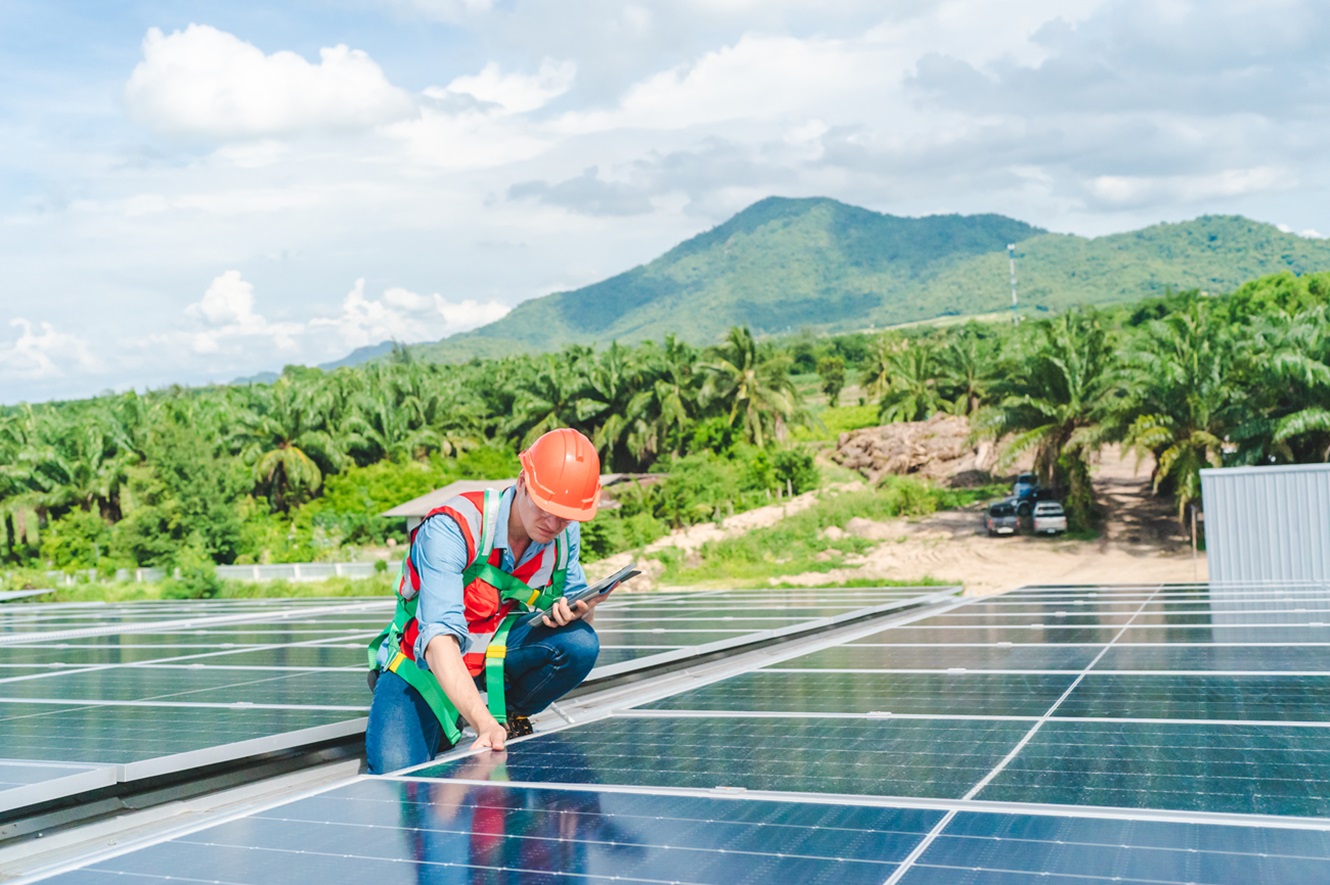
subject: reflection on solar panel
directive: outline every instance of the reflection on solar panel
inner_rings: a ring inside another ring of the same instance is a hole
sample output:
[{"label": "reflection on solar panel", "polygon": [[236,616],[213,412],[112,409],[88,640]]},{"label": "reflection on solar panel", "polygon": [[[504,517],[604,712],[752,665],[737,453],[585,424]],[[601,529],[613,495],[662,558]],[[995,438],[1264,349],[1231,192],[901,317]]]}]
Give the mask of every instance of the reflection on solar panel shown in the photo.
[{"label": "reflection on solar panel", "polygon": [[[913,624],[863,625],[832,640],[751,655],[733,666],[639,682],[589,721],[512,743],[505,754],[458,755],[390,778],[370,778],[120,856],[105,858],[57,880],[82,884],[190,878],[262,883],[278,864],[285,881],[554,881],[558,878],[704,882],[1047,883],[1118,882],[1289,883],[1330,882],[1330,640],[1302,638],[1330,606],[1329,589],[1164,587],[1034,588],[920,612]],[[1075,613],[1076,623],[1055,625],[1062,611]]]}]

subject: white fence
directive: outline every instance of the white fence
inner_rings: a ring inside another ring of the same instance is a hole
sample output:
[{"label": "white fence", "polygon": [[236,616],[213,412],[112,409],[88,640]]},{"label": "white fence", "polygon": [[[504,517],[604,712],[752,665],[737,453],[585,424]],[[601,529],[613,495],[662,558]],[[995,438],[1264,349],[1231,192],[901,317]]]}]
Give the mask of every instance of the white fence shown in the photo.
[{"label": "white fence", "polygon": [[374,561],[353,563],[304,563],[219,566],[216,571],[218,576],[225,579],[260,582],[277,580],[298,581],[320,580],[331,577],[346,577],[357,578],[374,577],[377,573]]},{"label": "white fence", "polygon": [[[366,578],[380,574],[374,562],[356,562],[352,563],[298,563],[219,566],[215,570],[218,577],[229,580],[264,582],[282,580],[295,582],[320,580],[332,577]],[[114,577],[115,582],[156,582],[168,578],[168,572],[160,568],[116,569]],[[72,572],[52,571],[45,573],[54,586],[66,586],[98,580],[98,571],[90,569]],[[173,574],[178,577],[180,572],[177,568]]]}]

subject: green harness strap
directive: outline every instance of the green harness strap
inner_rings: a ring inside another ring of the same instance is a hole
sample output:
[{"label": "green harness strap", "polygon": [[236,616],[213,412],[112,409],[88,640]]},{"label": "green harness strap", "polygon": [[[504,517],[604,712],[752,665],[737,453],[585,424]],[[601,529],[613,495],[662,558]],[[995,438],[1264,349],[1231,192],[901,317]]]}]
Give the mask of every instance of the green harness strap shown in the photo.
[{"label": "green harness strap", "polygon": [[[478,578],[493,586],[499,593],[501,603],[513,601],[519,609],[503,620],[487,647],[485,664],[487,707],[496,720],[505,721],[507,714],[503,670],[506,657],[508,633],[522,615],[536,609],[545,611],[562,595],[566,580],[568,551],[565,532],[555,539],[555,566],[548,586],[536,589],[489,563],[498,515],[500,492],[486,489],[482,512],[482,533],[473,561],[463,572],[463,586]],[[456,744],[461,736],[456,724],[459,714],[433,675],[425,671],[399,650],[386,666],[419,692],[436,715],[450,744]],[[392,648],[398,648],[407,624],[416,616],[418,597],[404,598],[400,593],[407,571],[408,548],[403,557],[397,580],[397,604],[394,619],[368,646],[368,661],[371,671],[379,669],[378,657],[381,646],[387,641]]]}]

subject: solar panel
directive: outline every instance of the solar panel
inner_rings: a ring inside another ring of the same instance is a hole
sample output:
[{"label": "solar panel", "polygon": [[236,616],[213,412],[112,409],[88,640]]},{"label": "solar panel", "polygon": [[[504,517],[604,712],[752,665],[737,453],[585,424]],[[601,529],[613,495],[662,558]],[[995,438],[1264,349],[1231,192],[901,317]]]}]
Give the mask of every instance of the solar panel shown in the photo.
[{"label": "solar panel", "polygon": [[1075,674],[1021,674],[842,671],[764,669],[645,705],[648,709],[742,712],[750,711],[816,713],[960,714],[1006,716],[1040,716],[1070,686]]},{"label": "solar panel", "polygon": [[183,881],[270,882],[541,882],[615,879],[624,882],[821,883],[825,885],[878,885],[891,875],[941,817],[941,812],[792,802],[739,803],[720,798],[628,795],[602,792],[363,780],[342,788],[124,856],[109,859],[56,880],[68,883]]},{"label": "solar panel", "polygon": [[1057,883],[1082,885],[1088,881],[1183,883],[1309,883],[1325,881],[1330,857],[1330,832],[1095,818],[1077,818],[1008,814],[956,814],[899,881],[904,885],[953,885],[957,883]]},{"label": "solar panel", "polygon": [[867,625],[823,648],[775,647],[732,667],[638,682],[589,721],[512,742],[504,755],[460,753],[387,779],[367,779],[95,864],[58,881],[94,883],[197,877],[208,881],[263,882],[280,863],[285,881],[410,880],[443,877],[554,881],[560,876],[626,881],[959,883],[1204,882],[1315,882],[1330,879],[1330,642],[1265,640],[1274,631],[1313,631],[1330,594],[1295,587],[1282,601],[1278,590],[1130,587],[1032,589],[928,612],[882,630]]}]

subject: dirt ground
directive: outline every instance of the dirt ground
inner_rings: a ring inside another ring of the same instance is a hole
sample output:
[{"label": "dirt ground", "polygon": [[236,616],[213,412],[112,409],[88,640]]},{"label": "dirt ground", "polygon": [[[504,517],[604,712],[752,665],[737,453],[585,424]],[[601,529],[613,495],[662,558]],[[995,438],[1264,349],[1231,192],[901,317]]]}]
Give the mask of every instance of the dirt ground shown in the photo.
[{"label": "dirt ground", "polygon": [[[827,573],[808,573],[780,578],[783,582],[811,586],[857,579],[919,580],[926,577],[964,585],[966,595],[985,595],[1028,584],[1147,583],[1205,581],[1208,573],[1203,551],[1193,559],[1188,536],[1178,524],[1170,502],[1151,495],[1148,461],[1137,470],[1136,461],[1113,448],[1106,450],[1092,472],[1097,496],[1107,515],[1104,535],[1090,542],[1026,535],[989,538],[981,525],[982,509],[943,512],[923,519],[880,522],[855,519],[846,527],[850,533],[882,542],[844,568]],[[787,514],[812,504],[813,494],[731,517],[720,527],[713,525],[696,526],[657,542],[650,549],[669,546],[694,549],[704,542],[774,523]],[[628,561],[626,556],[596,564],[607,573]]]}]

